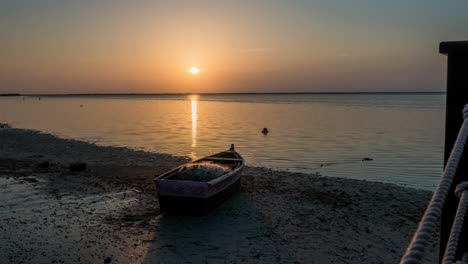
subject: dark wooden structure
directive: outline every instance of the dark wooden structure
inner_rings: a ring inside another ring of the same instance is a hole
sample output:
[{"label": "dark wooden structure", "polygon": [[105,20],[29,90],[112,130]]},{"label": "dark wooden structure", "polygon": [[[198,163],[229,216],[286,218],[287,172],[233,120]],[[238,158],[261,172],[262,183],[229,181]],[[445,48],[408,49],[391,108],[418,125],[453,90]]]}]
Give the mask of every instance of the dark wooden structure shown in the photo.
[{"label": "dark wooden structure", "polygon": [[[464,105],[468,103],[468,41],[455,41],[451,42],[440,42],[439,53],[447,55],[448,59],[447,77],[446,110],[445,147],[444,160],[444,165],[446,164],[458,134],[460,128],[463,122],[462,112]],[[440,262],[443,257],[458,204],[459,199],[454,194],[455,187],[461,182],[468,180],[468,151],[465,145],[465,150],[461,159],[453,182],[444,206],[442,213],[440,231]],[[468,225],[466,220],[465,225],[463,229],[459,244],[459,249],[457,253],[457,259],[461,259],[462,252],[468,251]]]}]

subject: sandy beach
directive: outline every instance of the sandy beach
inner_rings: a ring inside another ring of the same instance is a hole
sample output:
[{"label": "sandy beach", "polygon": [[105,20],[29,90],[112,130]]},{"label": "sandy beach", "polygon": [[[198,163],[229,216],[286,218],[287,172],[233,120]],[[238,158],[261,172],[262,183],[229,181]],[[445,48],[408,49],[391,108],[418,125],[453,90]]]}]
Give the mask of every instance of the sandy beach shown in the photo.
[{"label": "sandy beach", "polygon": [[[431,192],[381,183],[327,177],[321,175],[286,172],[256,167],[246,167],[241,180],[242,190],[208,215],[199,217],[162,214],[159,210],[152,183],[154,176],[187,162],[188,158],[133,150],[120,147],[100,146],[80,141],[60,138],[36,131],[4,127],[0,128],[0,206],[0,263],[398,263],[431,196]],[[69,172],[69,163],[85,162],[88,168],[82,172]],[[426,259],[429,264],[437,258],[437,237],[433,238],[434,243]],[[38,166],[48,161],[49,166]]]}]

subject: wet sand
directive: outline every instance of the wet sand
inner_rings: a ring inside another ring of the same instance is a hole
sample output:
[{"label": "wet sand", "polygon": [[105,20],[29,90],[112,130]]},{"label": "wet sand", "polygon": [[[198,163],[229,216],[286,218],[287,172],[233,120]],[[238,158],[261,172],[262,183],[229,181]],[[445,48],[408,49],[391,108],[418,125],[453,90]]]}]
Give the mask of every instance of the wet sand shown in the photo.
[{"label": "wet sand", "polygon": [[[36,131],[0,127],[0,200],[0,263],[397,263],[402,255],[431,196],[430,192],[381,183],[326,177],[314,174],[304,174],[271,170],[266,168],[246,167],[241,180],[242,190],[208,215],[199,217],[162,214],[159,210],[152,183],[154,176],[186,162],[188,158],[133,150],[119,147],[104,147],[80,141],[60,138]],[[85,162],[89,166],[85,172],[69,172],[68,165],[74,162]],[[433,247],[427,256],[426,262],[431,263],[436,259],[437,238],[433,237]],[[38,165],[46,161],[51,165],[47,168],[39,168]]]}]

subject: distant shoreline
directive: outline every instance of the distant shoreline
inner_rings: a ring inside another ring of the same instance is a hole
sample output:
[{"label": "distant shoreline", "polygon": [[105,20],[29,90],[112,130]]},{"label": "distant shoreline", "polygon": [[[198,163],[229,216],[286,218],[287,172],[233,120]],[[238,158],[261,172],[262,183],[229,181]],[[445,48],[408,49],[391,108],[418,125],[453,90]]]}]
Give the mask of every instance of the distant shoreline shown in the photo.
[{"label": "distant shoreline", "polygon": [[190,95],[293,95],[316,94],[332,94],[330,95],[339,94],[446,94],[446,92],[293,92],[283,93],[279,92],[277,93],[271,92],[273,93],[89,93],[67,94],[14,94],[20,96],[42,96],[46,97],[77,96],[157,96]]},{"label": "distant shoreline", "polygon": [[17,93],[6,93],[4,94],[0,94],[0,96],[21,96],[21,94]]}]

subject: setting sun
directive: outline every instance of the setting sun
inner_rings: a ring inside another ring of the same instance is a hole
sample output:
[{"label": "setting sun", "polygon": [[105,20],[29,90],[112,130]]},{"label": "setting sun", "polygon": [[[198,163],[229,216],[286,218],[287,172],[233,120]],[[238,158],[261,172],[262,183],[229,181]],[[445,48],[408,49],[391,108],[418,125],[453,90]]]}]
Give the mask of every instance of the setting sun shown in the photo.
[{"label": "setting sun", "polygon": [[190,73],[194,75],[199,73],[200,71],[200,69],[196,67],[191,67],[189,70]]}]

